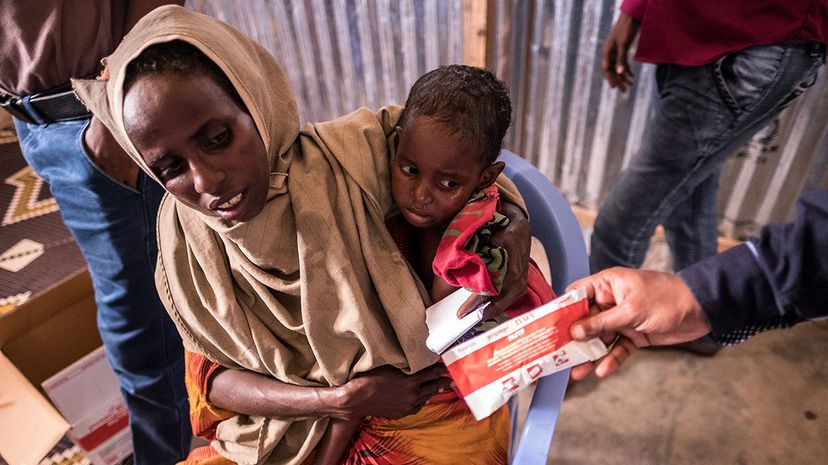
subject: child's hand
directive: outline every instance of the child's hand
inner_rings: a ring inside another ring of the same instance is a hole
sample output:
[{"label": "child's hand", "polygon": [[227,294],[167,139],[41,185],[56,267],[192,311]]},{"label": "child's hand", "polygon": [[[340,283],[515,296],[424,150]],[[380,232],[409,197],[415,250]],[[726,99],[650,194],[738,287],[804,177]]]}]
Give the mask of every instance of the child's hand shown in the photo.
[{"label": "child's hand", "polygon": [[491,299],[491,304],[484,310],[483,321],[487,320],[501,314],[512,305],[515,301],[526,293],[528,285],[527,281],[531,243],[531,237],[529,221],[521,209],[504,201],[501,206],[501,213],[510,219],[509,225],[498,232],[492,238],[493,242],[505,249],[508,254],[508,265],[502,288],[501,294],[493,298],[473,294],[458,310],[458,317],[462,317],[474,310],[486,301]]}]

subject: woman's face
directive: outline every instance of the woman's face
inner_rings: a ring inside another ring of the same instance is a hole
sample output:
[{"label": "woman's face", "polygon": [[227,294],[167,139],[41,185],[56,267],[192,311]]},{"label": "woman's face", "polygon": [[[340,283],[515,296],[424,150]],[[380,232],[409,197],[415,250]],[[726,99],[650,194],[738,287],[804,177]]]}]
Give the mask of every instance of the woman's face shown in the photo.
[{"label": "woman's face", "polygon": [[213,78],[200,73],[195,75],[151,74],[138,78],[127,92],[124,101],[124,121],[127,134],[147,164],[161,181],[166,190],[181,201],[203,213],[230,221],[248,221],[258,214],[265,205],[269,181],[269,168],[265,148],[253,120]]}]

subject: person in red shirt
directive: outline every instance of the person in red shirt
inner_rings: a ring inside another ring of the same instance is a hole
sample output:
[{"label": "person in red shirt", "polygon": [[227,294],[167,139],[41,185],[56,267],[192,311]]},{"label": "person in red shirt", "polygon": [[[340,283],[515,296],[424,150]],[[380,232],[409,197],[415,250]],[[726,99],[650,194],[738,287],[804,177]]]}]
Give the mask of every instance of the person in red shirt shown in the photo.
[{"label": "person in red shirt", "polygon": [[640,267],[656,225],[663,224],[676,271],[716,254],[717,232],[716,199],[721,168],[725,160],[816,80],[818,70],[823,63],[828,35],[828,0],[721,1],[711,0],[625,0],[621,6],[621,14],[604,44],[601,67],[609,85],[625,91],[633,79],[627,59],[632,42],[638,37],[636,60],[656,64],[657,94],[654,111],[639,150],[601,208],[592,234],[590,264],[592,273],[614,266]]}]

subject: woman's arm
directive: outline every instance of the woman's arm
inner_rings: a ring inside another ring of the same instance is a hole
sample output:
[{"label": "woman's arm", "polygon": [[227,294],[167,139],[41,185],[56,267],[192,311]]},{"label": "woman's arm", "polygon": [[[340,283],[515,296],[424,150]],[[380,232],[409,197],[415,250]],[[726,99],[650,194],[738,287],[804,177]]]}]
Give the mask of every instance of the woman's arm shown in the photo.
[{"label": "woman's arm", "polygon": [[307,387],[288,384],[255,372],[243,370],[220,368],[213,376],[207,394],[208,401],[217,407],[244,414],[271,417],[305,417],[310,416],[319,417],[336,416],[338,412],[337,404],[341,403],[337,389],[333,387]]},{"label": "woman's arm", "polygon": [[214,375],[208,391],[208,401],[217,407],[244,414],[272,417],[330,417],[350,421],[372,416],[398,418],[417,412],[427,400],[439,391],[451,385],[444,366],[435,365],[415,374],[407,375],[392,367],[380,367],[357,376],[341,387],[310,387],[291,385],[261,374],[244,370],[224,369]]},{"label": "woman's arm", "polygon": [[329,424],[325,434],[317,447],[317,453],[315,459],[315,465],[339,465],[351,442],[360,427],[361,419],[346,421],[348,420],[333,419]]}]

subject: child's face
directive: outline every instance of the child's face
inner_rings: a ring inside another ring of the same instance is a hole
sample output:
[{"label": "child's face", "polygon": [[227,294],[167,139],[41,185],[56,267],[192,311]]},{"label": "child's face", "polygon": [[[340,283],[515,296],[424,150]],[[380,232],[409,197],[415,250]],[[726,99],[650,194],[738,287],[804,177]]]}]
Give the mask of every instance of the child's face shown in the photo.
[{"label": "child's face", "polygon": [[395,202],[408,222],[419,229],[447,225],[461,209],[474,192],[491,184],[503,168],[502,162],[490,165],[480,158],[479,145],[463,143],[459,134],[452,134],[429,117],[413,117],[400,132],[400,142],[396,158],[392,163],[392,191]]},{"label": "child's face", "polygon": [[199,73],[184,77],[166,74],[153,74],[139,78],[129,90],[124,100],[124,121],[127,134],[146,162],[172,195],[198,211],[227,220],[246,221],[251,219],[263,209],[268,191],[269,168],[264,145],[252,119],[212,78]]}]

